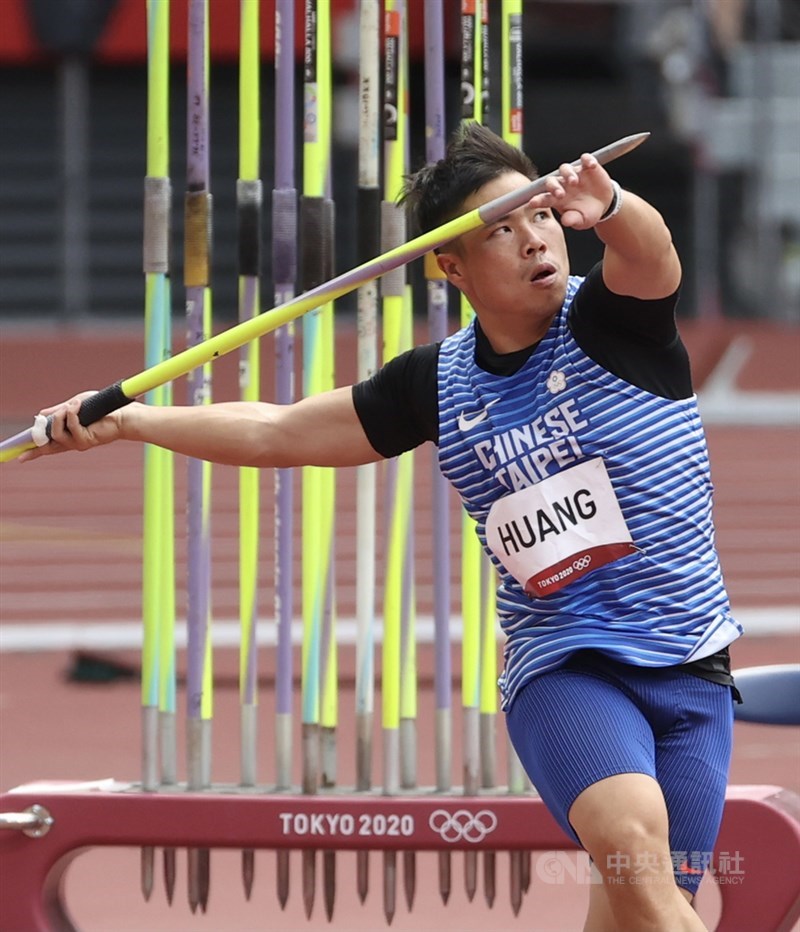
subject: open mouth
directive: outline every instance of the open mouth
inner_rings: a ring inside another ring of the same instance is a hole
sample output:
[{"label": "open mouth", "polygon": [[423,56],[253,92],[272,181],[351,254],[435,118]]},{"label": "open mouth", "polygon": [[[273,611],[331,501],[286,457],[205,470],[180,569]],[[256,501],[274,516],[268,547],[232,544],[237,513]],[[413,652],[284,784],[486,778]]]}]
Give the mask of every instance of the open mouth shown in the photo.
[{"label": "open mouth", "polygon": [[538,266],[536,271],[530,280],[533,283],[543,283],[550,279],[555,273],[555,267],[548,263],[544,263]]}]

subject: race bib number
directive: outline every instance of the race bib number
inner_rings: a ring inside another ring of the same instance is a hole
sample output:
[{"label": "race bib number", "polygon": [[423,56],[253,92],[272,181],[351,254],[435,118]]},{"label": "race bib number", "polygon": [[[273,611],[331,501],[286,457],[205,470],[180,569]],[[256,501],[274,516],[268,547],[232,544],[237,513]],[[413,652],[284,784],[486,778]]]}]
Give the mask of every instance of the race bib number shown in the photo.
[{"label": "race bib number", "polygon": [[542,597],[555,592],[592,571],[636,551],[602,459],[594,458],[562,471],[536,484],[497,500],[490,509],[486,524],[487,543],[494,554],[530,596]]}]

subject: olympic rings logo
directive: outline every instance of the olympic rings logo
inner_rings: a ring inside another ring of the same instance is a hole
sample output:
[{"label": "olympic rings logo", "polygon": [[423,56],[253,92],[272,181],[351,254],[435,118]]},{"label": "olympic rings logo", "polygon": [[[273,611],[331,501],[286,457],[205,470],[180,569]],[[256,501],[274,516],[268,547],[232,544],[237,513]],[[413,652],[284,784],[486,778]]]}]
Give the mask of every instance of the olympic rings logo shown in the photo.
[{"label": "olympic rings logo", "polygon": [[441,836],[444,841],[451,843],[455,843],[462,840],[477,844],[483,841],[485,837],[496,829],[498,822],[496,815],[488,810],[481,810],[476,813],[461,809],[451,813],[443,809],[437,809],[429,816],[429,825],[432,830]]},{"label": "olympic rings logo", "polygon": [[585,555],[578,559],[573,562],[573,568],[577,571],[584,570],[590,565],[592,561],[592,557],[589,555]]}]

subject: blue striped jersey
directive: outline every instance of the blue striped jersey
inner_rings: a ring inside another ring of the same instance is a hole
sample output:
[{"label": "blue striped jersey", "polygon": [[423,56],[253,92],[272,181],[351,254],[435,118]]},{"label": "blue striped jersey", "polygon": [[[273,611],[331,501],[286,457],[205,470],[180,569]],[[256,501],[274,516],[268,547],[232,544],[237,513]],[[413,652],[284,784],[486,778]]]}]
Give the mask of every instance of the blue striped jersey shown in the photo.
[{"label": "blue striped jersey", "polygon": [[[498,615],[505,636],[504,669],[499,681],[505,709],[528,679],[562,664],[570,654],[582,649],[596,649],[619,661],[645,667],[670,666],[711,656],[743,633],[731,614],[715,546],[712,518],[712,489],[706,444],[695,397],[671,400],[638,388],[601,367],[581,350],[567,326],[567,311],[583,278],[570,276],[564,304],[540,344],[517,373],[500,377],[476,366],[474,322],[443,341],[438,359],[439,465],[474,520],[477,536],[499,572]],[[493,502],[576,465],[601,458],[633,544],[624,555],[541,597],[530,596],[486,545],[486,520]]]}]

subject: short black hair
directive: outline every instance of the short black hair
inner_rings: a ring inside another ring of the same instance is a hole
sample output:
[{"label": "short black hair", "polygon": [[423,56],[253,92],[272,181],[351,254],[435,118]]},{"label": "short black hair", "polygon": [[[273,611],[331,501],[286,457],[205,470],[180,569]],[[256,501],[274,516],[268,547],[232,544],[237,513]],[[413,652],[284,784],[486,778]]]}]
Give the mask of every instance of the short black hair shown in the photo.
[{"label": "short black hair", "polygon": [[532,180],[538,178],[538,171],[529,157],[480,123],[466,122],[460,124],[448,144],[444,158],[426,165],[414,174],[407,176],[399,201],[407,206],[414,235],[424,234],[461,215],[465,200],[493,179],[507,172],[517,172]]}]

